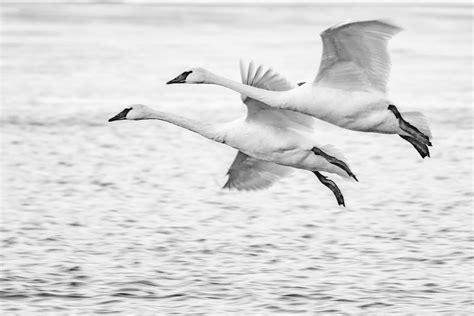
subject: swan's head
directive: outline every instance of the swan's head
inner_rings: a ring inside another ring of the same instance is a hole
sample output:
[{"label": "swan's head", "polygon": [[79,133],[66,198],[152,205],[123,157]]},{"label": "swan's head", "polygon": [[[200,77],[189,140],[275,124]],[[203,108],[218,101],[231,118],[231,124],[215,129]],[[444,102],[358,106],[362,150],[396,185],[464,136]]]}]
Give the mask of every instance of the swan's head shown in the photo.
[{"label": "swan's head", "polygon": [[185,83],[190,84],[196,84],[205,83],[208,78],[208,76],[209,72],[201,68],[193,68],[191,69],[186,71],[181,74],[175,78],[167,82],[167,84]]},{"label": "swan's head", "polygon": [[135,104],[137,105],[133,105],[129,106],[113,117],[108,120],[109,122],[113,121],[122,120],[137,120],[146,119],[149,114],[150,114],[150,110],[147,106],[139,104]]}]

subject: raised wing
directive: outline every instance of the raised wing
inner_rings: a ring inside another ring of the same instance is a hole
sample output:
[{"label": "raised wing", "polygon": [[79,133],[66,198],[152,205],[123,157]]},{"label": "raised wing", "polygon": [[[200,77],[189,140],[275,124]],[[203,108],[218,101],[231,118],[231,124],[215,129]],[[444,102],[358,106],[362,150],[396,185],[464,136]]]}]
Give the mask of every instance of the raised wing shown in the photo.
[{"label": "raised wing", "polygon": [[401,31],[401,28],[381,20],[374,20],[349,23],[336,25],[329,28],[321,33],[321,37],[323,42],[323,53],[318,75],[315,80],[315,84],[323,86],[327,86],[341,89],[358,90],[377,90],[385,93],[390,71],[390,59],[387,48],[388,40],[394,35]]},{"label": "raised wing", "polygon": [[223,188],[242,190],[257,190],[269,187],[278,179],[289,174],[292,170],[292,168],[283,166],[249,157],[249,156],[239,151],[228,171],[228,179]]},{"label": "raised wing", "polygon": [[[270,107],[264,103],[248,97],[244,95],[241,95],[242,100],[248,109],[248,117],[260,120],[264,120],[264,124],[272,124],[283,128],[288,127],[292,127],[298,129],[313,129],[314,118],[304,114],[288,110],[276,109]],[[277,91],[286,91],[295,88],[293,84],[270,68],[268,69],[261,65],[257,67],[254,66],[253,62],[249,62],[248,69],[241,60],[240,63],[240,68],[242,83],[266,90]],[[255,116],[256,114],[263,110],[268,110],[262,115]]]},{"label": "raised wing", "polygon": [[[250,62],[247,69],[242,60],[240,62],[240,68],[242,83],[259,88],[267,90],[276,91],[284,91],[289,90],[296,87],[283,77],[273,71],[271,68],[267,69],[262,65],[255,67],[254,63]],[[242,101],[246,104],[246,99],[251,99],[244,95],[241,95]],[[266,108],[270,108],[265,104],[261,102],[254,100],[260,103],[260,105]]]}]

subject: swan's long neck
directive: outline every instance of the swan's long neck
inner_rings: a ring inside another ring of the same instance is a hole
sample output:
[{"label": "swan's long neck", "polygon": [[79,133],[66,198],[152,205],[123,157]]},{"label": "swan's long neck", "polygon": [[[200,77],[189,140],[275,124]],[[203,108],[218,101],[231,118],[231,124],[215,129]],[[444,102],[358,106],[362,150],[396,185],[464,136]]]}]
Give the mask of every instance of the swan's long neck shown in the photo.
[{"label": "swan's long neck", "polygon": [[262,102],[272,107],[281,108],[287,108],[287,93],[284,91],[272,91],[258,88],[225,78],[217,75],[207,71],[207,77],[205,83],[219,85],[223,86],[240,93],[251,98]]},{"label": "swan's long neck", "polygon": [[189,130],[201,135],[209,139],[213,140],[217,142],[224,142],[224,134],[222,130],[219,125],[208,124],[200,122],[171,113],[158,111],[149,109],[147,113],[140,118],[141,120],[149,119],[153,119],[165,121]]}]

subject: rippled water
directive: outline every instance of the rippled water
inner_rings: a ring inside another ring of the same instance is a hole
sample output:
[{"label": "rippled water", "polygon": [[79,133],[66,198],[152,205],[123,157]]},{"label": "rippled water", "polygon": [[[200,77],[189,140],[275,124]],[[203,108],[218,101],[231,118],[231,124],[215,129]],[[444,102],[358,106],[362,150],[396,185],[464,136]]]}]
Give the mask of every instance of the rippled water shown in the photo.
[{"label": "rippled water", "polygon": [[[342,314],[469,314],[472,310],[472,151],[472,15],[470,7],[428,6],[216,6],[110,5],[102,4],[62,5],[3,4],[2,9],[2,226],[2,256],[1,297],[3,310],[17,315],[36,312],[93,314],[119,312],[129,313],[272,313],[312,312]],[[337,180],[345,195],[347,208],[337,207],[333,195],[308,172],[298,171],[266,191],[245,193],[220,190],[235,150],[162,122],[119,122],[113,125],[105,121],[129,103],[143,103],[206,121],[233,120],[245,111],[237,94],[216,86],[167,86],[163,84],[190,66],[201,66],[238,79],[238,58],[249,58],[271,65],[294,81],[312,80],[320,58],[321,44],[317,34],[330,24],[350,18],[389,17],[406,29],[390,43],[394,66],[390,83],[392,97],[402,110],[421,110],[429,117],[435,138],[431,159],[421,160],[415,150],[398,137],[356,133],[321,124],[320,139],[341,146],[361,182],[356,184]]]}]

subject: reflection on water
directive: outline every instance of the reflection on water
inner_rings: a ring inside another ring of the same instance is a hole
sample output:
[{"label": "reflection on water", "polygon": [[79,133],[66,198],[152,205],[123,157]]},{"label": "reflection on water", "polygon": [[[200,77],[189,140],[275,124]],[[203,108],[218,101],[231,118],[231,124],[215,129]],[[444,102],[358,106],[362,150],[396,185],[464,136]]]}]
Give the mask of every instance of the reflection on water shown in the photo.
[{"label": "reflection on water", "polygon": [[[3,309],[16,313],[46,312],[99,314],[115,312],[214,313],[281,312],[467,314],[471,305],[472,223],[472,139],[471,60],[471,18],[466,7],[284,6],[241,6],[47,5],[3,5],[2,20],[2,98],[3,199],[1,296]],[[395,101],[401,109],[421,110],[428,115],[435,136],[431,159],[421,160],[411,146],[397,137],[356,133],[321,124],[319,139],[343,148],[361,182],[356,184],[339,180],[348,208],[338,208],[332,196],[310,173],[299,171],[266,191],[245,193],[219,190],[235,151],[163,122],[120,122],[110,125],[106,120],[128,104],[141,102],[205,121],[223,121],[238,117],[244,110],[237,95],[222,88],[210,86],[167,86],[163,83],[191,66],[202,66],[238,79],[238,57],[253,58],[268,64],[295,81],[311,80],[322,49],[317,35],[324,27],[347,18],[390,17],[406,29],[390,43],[394,64],[390,88]]]}]

